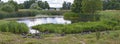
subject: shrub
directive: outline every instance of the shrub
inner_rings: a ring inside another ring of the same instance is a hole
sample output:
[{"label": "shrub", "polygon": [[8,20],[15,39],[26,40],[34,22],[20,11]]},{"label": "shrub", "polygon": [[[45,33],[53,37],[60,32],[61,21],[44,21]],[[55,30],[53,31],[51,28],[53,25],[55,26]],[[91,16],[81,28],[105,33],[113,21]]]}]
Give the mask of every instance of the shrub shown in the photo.
[{"label": "shrub", "polygon": [[65,13],[64,14],[64,19],[69,20],[71,20],[73,22],[78,22],[80,18],[80,15],[76,13],[72,12],[67,12]]},{"label": "shrub", "polygon": [[0,8],[2,11],[9,12],[14,12],[15,10],[14,6],[12,5],[6,4]]},{"label": "shrub", "polygon": [[82,22],[95,21],[99,21],[100,19],[100,15],[98,14],[93,14],[95,15],[91,14],[87,14],[79,13],[81,14],[72,12],[68,12],[64,14],[64,18],[67,20],[71,20],[73,23],[78,22]]},{"label": "shrub", "polygon": [[80,14],[78,15],[80,15],[80,19],[79,20],[83,22],[94,21],[100,21],[100,15],[98,14],[87,14],[83,13],[85,14],[82,13]]},{"label": "shrub", "polygon": [[0,25],[0,31],[5,32],[10,32],[18,34],[21,33],[27,33],[29,31],[27,26],[25,25],[27,24],[22,23],[18,23],[13,21],[5,24]]}]

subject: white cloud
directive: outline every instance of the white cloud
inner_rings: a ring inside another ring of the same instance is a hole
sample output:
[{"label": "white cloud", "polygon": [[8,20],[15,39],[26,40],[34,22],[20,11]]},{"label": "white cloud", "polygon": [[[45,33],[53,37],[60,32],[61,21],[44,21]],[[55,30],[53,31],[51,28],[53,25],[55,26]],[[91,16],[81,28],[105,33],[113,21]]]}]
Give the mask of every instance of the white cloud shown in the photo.
[{"label": "white cloud", "polygon": [[[74,0],[41,0],[44,1],[48,1],[48,2],[50,5],[50,7],[62,7],[62,5],[64,1],[73,3]],[[22,3],[27,0],[13,0],[19,3]],[[7,2],[9,0],[3,0],[1,1]]]}]

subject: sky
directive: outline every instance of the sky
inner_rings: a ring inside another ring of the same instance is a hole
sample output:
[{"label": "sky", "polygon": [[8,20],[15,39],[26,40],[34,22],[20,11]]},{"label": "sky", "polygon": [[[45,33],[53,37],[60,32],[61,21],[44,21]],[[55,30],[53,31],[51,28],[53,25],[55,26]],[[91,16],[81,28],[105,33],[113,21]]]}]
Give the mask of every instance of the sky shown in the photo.
[{"label": "sky", "polygon": [[[62,5],[64,1],[73,3],[74,0],[41,0],[44,1],[48,1],[48,2],[50,5],[50,7],[62,7]],[[22,3],[27,0],[13,0],[19,3]],[[3,0],[1,1],[7,2],[9,0]]]}]

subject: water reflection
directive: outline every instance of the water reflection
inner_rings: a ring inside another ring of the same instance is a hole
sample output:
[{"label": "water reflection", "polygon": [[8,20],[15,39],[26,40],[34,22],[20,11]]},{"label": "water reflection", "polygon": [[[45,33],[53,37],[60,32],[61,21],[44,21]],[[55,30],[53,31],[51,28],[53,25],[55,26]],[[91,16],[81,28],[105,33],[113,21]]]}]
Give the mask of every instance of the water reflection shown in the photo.
[{"label": "water reflection", "polygon": [[28,32],[33,33],[38,33],[40,32],[31,28],[31,27],[36,25],[43,24],[51,23],[56,24],[71,24],[71,21],[67,20],[63,20],[65,19],[62,17],[50,17],[52,18],[48,17],[49,18],[45,17],[43,18],[35,18],[29,19],[31,18],[27,19],[29,18],[19,19],[18,18],[18,22],[21,23],[25,23],[30,29],[30,31]]}]

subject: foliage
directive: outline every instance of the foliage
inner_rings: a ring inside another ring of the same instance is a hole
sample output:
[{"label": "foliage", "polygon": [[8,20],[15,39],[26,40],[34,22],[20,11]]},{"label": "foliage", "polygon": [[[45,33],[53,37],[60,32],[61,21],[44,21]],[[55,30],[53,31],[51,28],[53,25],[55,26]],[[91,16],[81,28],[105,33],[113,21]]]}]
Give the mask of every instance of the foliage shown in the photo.
[{"label": "foliage", "polygon": [[120,15],[119,13],[120,11],[118,10],[111,10],[113,11],[109,10],[105,10],[107,11],[102,11],[100,12],[101,16],[101,20],[105,21],[103,20],[110,21],[115,21],[120,22],[120,17],[119,19]]},{"label": "foliage", "polygon": [[71,8],[72,12],[79,13],[83,12],[82,11],[82,3],[81,5],[82,1],[83,0],[74,0],[74,3],[73,3]]},{"label": "foliage", "polygon": [[45,7],[42,9],[49,9],[50,8],[48,2],[46,0],[44,3]]},{"label": "foliage", "polygon": [[103,9],[106,10],[120,10],[120,0],[106,0],[108,1],[103,1]]},{"label": "foliage", "polygon": [[39,8],[40,7],[43,9],[49,9],[50,7],[47,1],[43,2],[44,1],[38,1]]},{"label": "foliage", "polygon": [[27,24],[22,23],[18,23],[13,21],[5,24],[0,25],[0,31],[3,32],[10,32],[18,34],[21,33],[27,33],[29,31],[27,26],[25,25]]},{"label": "foliage", "polygon": [[30,7],[30,9],[36,9],[41,10],[41,9],[38,5],[37,3],[33,3]]},{"label": "foliage", "polygon": [[38,6],[42,8],[42,9],[46,7],[44,7],[44,2],[40,1],[38,1]]},{"label": "foliage", "polygon": [[18,4],[18,8],[20,9],[24,9],[24,5],[22,4]]},{"label": "foliage", "polygon": [[[89,44],[120,44],[119,40],[120,42],[120,33],[119,35],[120,30],[115,30],[117,31],[109,31],[109,33],[107,32],[100,32],[101,36],[98,41],[97,39],[96,41],[96,34],[95,33],[85,34],[66,34],[66,36],[61,37],[63,36],[58,36],[55,34],[47,34],[48,37],[45,37],[45,39],[41,39],[31,38],[23,38],[19,35],[6,32],[0,32],[0,44],[55,44],[53,43],[60,44],[82,44],[84,41],[84,43]],[[82,42],[80,42],[81,40]],[[48,36],[49,35],[51,36]]]},{"label": "foliage", "polygon": [[7,3],[11,5],[13,5],[13,6],[16,12],[17,10],[18,12],[18,6],[17,2],[12,1],[14,0],[9,0]]},{"label": "foliage", "polygon": [[82,21],[81,22],[96,21],[99,21],[100,19],[100,15],[98,14],[93,14],[95,15],[91,14],[81,14],[83,13],[80,14],[72,12],[68,12],[64,13],[64,19],[69,20],[70,20],[74,23]]},{"label": "foliage", "polygon": [[[99,16],[98,11],[102,10],[102,6],[103,8],[102,4],[103,5],[101,0],[74,0],[74,2],[71,9],[73,13],[74,12],[78,14],[76,21],[86,21],[84,22],[89,21],[98,21],[99,20]],[[72,15],[71,16],[72,18]],[[65,17],[66,19],[66,16]],[[73,15],[73,17],[74,17],[74,16]]]},{"label": "foliage", "polygon": [[64,19],[69,20],[70,20],[74,23],[75,22],[79,22],[80,17],[79,19],[80,15],[79,14],[72,12],[68,12],[64,13]]},{"label": "foliage", "polygon": [[[76,33],[87,32],[92,31],[90,32],[100,31],[113,30],[113,28],[111,24],[109,25],[106,24],[102,22],[79,22],[81,23],[68,24],[69,25],[55,24],[45,24],[41,25],[33,26],[33,28],[39,30],[41,32],[45,32],[46,30],[52,33],[64,33],[69,34]],[[116,30],[115,28],[114,30]],[[93,26],[93,24],[94,24],[94,25]]]},{"label": "foliage", "polygon": [[6,4],[0,8],[1,11],[10,12],[14,12],[15,11],[14,6],[13,6],[9,4]]},{"label": "foliage", "polygon": [[88,0],[90,1],[86,0],[83,0],[82,3],[82,12],[84,13],[93,14],[100,10],[102,10],[103,5],[102,7],[102,1],[100,0]]},{"label": "foliage", "polygon": [[64,10],[70,10],[71,6],[71,3],[69,2],[64,2],[62,8]]},{"label": "foliage", "polygon": [[68,11],[53,11],[55,10],[51,11],[52,10],[45,11],[33,9],[22,9],[16,12],[14,12],[8,13],[9,12],[0,11],[0,19],[7,18],[22,17],[27,17],[39,15],[61,15],[65,13],[66,12],[70,12]]},{"label": "foliage", "polygon": [[32,4],[35,3],[36,0],[30,0],[28,1],[24,1],[24,5],[25,9],[29,9]]},{"label": "foliage", "polygon": [[48,2],[46,0],[45,2],[34,0],[28,0],[30,1],[25,1],[24,4],[25,9],[29,9],[32,5],[33,4],[35,3],[39,5],[38,6],[42,9],[49,9],[50,8]]}]

